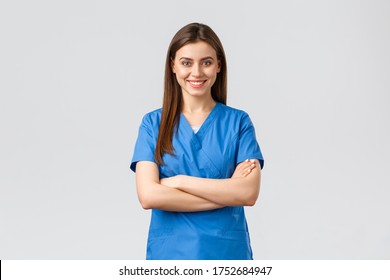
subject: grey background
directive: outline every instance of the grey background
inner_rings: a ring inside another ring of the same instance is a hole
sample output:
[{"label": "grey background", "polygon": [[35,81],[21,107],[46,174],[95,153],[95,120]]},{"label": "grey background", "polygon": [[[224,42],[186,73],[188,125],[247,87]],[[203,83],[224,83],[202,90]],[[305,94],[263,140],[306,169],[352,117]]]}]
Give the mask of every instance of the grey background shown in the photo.
[{"label": "grey background", "polygon": [[175,32],[185,24],[196,21],[208,24],[216,31],[224,45],[228,60],[229,80],[228,105],[247,111],[252,118],[265,159],[261,195],[256,205],[246,209],[255,259],[390,259],[389,188],[390,128],[389,124],[390,62],[390,3],[386,1],[159,1],[0,1],[0,8],[0,238],[0,259],[144,259],[150,212],[141,209],[136,196],[134,174],[128,170],[141,118],[145,113],[161,106],[164,60],[168,45]]}]

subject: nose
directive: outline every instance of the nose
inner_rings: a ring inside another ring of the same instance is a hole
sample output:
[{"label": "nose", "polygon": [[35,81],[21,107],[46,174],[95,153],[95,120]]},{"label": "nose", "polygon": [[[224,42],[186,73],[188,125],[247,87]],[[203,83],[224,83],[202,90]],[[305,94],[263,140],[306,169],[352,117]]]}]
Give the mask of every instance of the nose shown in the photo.
[{"label": "nose", "polygon": [[196,77],[200,77],[201,75],[201,65],[200,67],[199,63],[195,63],[193,66],[192,70],[191,72],[192,76]]}]

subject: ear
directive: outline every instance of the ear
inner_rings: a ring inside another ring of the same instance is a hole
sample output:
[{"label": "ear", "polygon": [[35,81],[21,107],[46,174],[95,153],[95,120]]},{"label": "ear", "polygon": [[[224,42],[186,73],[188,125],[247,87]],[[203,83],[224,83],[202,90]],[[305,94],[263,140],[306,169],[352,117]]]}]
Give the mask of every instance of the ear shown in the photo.
[{"label": "ear", "polygon": [[219,73],[221,69],[221,62],[222,61],[218,60],[218,66],[217,73]]},{"label": "ear", "polygon": [[174,61],[171,57],[171,66],[172,72],[176,74],[175,66]]}]

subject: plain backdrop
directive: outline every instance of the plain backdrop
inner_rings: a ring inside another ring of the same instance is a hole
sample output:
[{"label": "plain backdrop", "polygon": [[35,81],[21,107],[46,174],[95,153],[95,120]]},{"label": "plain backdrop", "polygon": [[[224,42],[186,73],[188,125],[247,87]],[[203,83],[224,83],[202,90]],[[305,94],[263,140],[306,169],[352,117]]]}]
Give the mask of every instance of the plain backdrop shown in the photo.
[{"label": "plain backdrop", "polygon": [[228,64],[228,105],[245,110],[252,119],[265,160],[260,197],[255,206],[246,208],[255,259],[390,259],[390,179],[389,175],[390,141],[390,2],[377,0],[285,1],[182,1],[90,1],[86,0],[56,1],[8,1],[0,1],[0,259],[144,259],[150,212],[142,209],[136,196],[134,175],[129,168],[140,121],[144,114],[161,106],[165,57],[169,42],[178,29],[191,22],[207,23],[218,34],[225,48]]}]

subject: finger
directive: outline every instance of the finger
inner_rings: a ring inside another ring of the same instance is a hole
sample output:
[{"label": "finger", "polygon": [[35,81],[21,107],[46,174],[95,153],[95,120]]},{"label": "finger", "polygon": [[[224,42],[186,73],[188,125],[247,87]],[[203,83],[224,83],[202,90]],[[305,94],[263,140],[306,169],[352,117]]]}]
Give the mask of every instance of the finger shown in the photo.
[{"label": "finger", "polygon": [[240,168],[244,168],[252,163],[248,160],[250,159],[248,159],[242,162],[237,166]]},{"label": "finger", "polygon": [[254,163],[250,165],[248,169],[247,169],[245,173],[246,175],[245,176],[251,173],[254,168],[255,170],[256,166]]},{"label": "finger", "polygon": [[253,163],[249,161],[248,162],[242,163],[241,164],[241,165],[237,167],[237,170],[241,171],[246,173],[248,169],[252,169],[256,167],[255,163]]},{"label": "finger", "polygon": [[250,167],[251,163],[249,162],[245,162],[241,163],[241,164],[237,166],[236,170],[239,172],[245,171],[246,170]]},{"label": "finger", "polygon": [[246,173],[247,171],[248,170],[252,170],[257,167],[256,166],[255,164],[252,164],[248,166],[245,168]]},{"label": "finger", "polygon": [[247,169],[252,166],[255,162],[253,162],[248,160],[248,162],[247,160],[243,166],[243,168]]},{"label": "finger", "polygon": [[236,170],[234,172],[233,177],[237,177],[235,176],[241,177],[245,177],[250,173],[249,169],[252,170],[257,167],[256,166],[255,161],[250,159],[247,159],[245,160],[236,166]]}]

